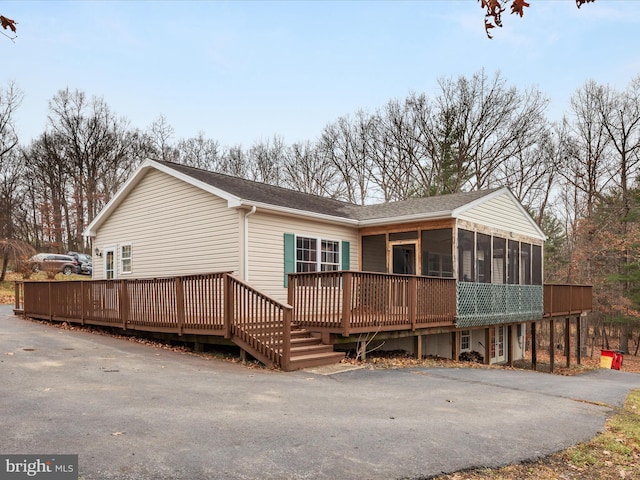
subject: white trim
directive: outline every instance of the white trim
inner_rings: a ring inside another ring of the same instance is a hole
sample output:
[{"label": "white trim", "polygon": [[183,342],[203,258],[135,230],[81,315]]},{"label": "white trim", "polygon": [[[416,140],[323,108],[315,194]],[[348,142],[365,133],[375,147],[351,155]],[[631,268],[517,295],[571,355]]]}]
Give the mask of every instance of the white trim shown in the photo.
[{"label": "white trim", "polygon": [[249,217],[255,214],[257,209],[255,205],[254,205],[249,212],[245,212],[244,219],[244,274],[243,279],[245,282],[249,282],[249,260],[248,262],[249,254]]},{"label": "white trim", "polygon": [[[328,265],[337,265],[337,270],[341,270],[342,266],[342,244],[343,240],[339,240],[327,238],[319,237],[316,235],[294,234],[294,263],[295,273],[301,273],[297,271],[298,260],[297,255],[298,249],[297,240],[300,238],[310,239],[316,241],[316,249],[315,247],[316,255],[316,268],[315,272],[322,272],[321,268],[323,264]],[[338,246],[338,262],[336,263],[322,262],[322,241],[336,243]],[[312,262],[304,262],[308,264]]]}]

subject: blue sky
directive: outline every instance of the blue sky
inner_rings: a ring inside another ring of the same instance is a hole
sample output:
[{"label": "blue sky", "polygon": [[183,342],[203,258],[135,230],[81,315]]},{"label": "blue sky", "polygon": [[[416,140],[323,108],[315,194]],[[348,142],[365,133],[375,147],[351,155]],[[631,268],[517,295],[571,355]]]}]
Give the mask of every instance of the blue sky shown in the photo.
[{"label": "blue sky", "polygon": [[640,0],[600,0],[577,9],[574,0],[531,0],[523,19],[504,13],[504,28],[494,30],[494,40],[486,39],[483,23],[484,16],[477,0],[369,1],[179,1],[5,1],[0,4],[0,14],[18,21],[18,38],[13,42],[0,37],[3,66],[0,76],[2,88],[12,79],[25,94],[16,120],[22,144],[26,144],[46,128],[48,102],[58,90],[68,88],[103,97],[113,112],[128,119],[132,127],[145,129],[162,113],[175,131],[175,139],[194,136],[201,131],[224,146],[250,144],[279,134],[287,143],[317,139],[325,125],[360,109],[372,112],[393,98],[404,99],[410,91],[437,94],[437,79],[445,77],[469,76],[483,68],[491,76],[498,70],[509,84],[523,89],[535,86],[551,99],[548,116],[557,120],[567,109],[570,95],[590,79],[622,89],[640,72]]}]

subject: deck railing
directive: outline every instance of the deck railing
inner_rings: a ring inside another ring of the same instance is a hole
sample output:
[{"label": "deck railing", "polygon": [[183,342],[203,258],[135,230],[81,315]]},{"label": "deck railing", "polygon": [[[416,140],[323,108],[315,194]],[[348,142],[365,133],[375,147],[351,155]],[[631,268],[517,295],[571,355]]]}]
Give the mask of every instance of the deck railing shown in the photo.
[{"label": "deck railing", "polygon": [[[291,307],[280,303],[253,289],[228,273],[208,274],[151,279],[72,281],[28,281],[16,286],[16,309],[28,317],[76,323],[117,327],[127,329],[178,334],[213,335],[230,338],[266,364],[278,366],[286,370],[288,366],[291,323]],[[18,288],[23,288],[24,293],[20,296]]]},{"label": "deck railing", "polygon": [[586,312],[592,311],[593,307],[593,287],[589,285],[572,285],[546,284],[544,287],[544,311],[545,317],[569,316]]},{"label": "deck railing", "polygon": [[289,274],[288,301],[293,307],[295,322],[306,328],[338,333],[347,336],[353,333],[372,331],[401,330],[454,325],[456,312],[456,283],[454,279],[348,271],[300,273]]},{"label": "deck railing", "polygon": [[353,333],[392,330],[413,330],[420,328],[447,326],[466,328],[540,320],[544,317],[578,314],[592,310],[592,286],[552,285],[522,285],[458,282],[453,278],[425,277],[349,271],[332,271],[289,274],[288,303],[294,307],[294,321],[307,328],[341,334],[347,336]]},{"label": "deck railing", "polygon": [[592,286],[544,285],[544,301],[540,297],[543,286],[475,284],[444,278],[347,271],[289,274],[288,304],[281,303],[260,292],[228,273],[220,273],[153,279],[75,281],[16,282],[15,310],[29,317],[86,324],[112,326],[127,329],[184,334],[225,336],[262,361],[287,370],[290,362],[291,326],[293,322],[313,331],[349,335],[367,332],[412,330],[430,328],[468,328],[494,324],[533,321],[546,317],[571,316],[592,310]]},{"label": "deck railing", "polygon": [[226,317],[227,337],[232,339],[242,347],[250,347],[248,350],[261,361],[266,364],[277,365],[285,371],[289,370],[290,359],[292,307],[278,302],[238,279],[229,275],[226,284]]}]

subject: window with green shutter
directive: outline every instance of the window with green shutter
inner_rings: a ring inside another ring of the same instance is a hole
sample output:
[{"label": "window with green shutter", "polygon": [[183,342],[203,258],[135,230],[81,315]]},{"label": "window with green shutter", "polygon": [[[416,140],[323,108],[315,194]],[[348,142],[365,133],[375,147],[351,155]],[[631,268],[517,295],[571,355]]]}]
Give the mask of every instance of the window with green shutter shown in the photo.
[{"label": "window with green shutter", "polygon": [[284,233],[284,286],[288,287],[288,274],[296,272],[306,272],[346,270],[350,270],[350,243],[347,241],[338,241],[312,237],[298,236],[294,234]]}]

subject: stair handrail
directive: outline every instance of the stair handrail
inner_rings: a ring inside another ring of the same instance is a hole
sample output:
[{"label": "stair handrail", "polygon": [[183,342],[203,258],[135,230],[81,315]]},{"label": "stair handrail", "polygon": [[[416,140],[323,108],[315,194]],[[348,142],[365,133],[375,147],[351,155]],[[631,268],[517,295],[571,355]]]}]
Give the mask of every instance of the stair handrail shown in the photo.
[{"label": "stair handrail", "polygon": [[[291,355],[291,327],[293,312],[293,307],[286,303],[281,302],[258,290],[242,280],[229,273],[225,273],[225,308],[224,319],[227,336],[263,363],[274,365],[285,371],[289,370]],[[261,314],[272,314],[267,322],[261,322],[262,330],[252,332],[248,325],[255,327],[261,324],[255,322],[250,323],[252,319],[248,317],[248,308],[255,309]],[[245,305],[234,293],[234,286],[251,295],[252,300],[250,305]],[[282,341],[272,335],[265,335],[265,325],[278,326],[279,318],[282,319],[279,331]],[[260,305],[255,305],[254,300],[260,301]]]}]

